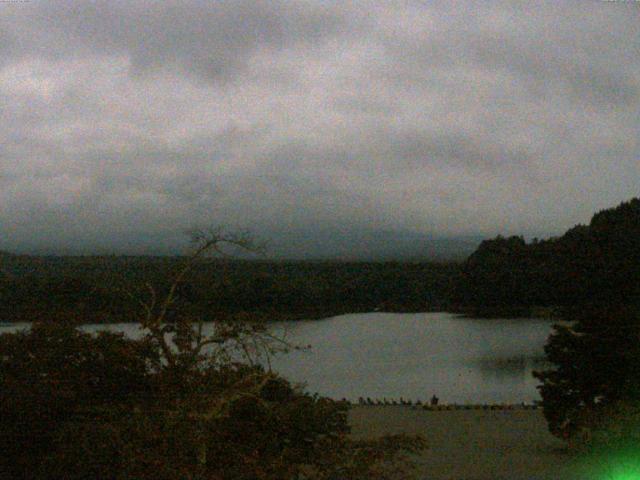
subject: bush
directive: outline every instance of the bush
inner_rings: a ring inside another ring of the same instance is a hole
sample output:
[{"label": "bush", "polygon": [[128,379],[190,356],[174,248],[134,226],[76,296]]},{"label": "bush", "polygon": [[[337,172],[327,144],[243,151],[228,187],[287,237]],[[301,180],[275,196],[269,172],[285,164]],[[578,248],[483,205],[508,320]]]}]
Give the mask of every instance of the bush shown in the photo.
[{"label": "bush", "polygon": [[395,471],[405,467],[399,453],[422,448],[423,442],[417,438],[400,437],[397,442],[357,442],[349,440],[347,418],[348,405],[302,392],[280,377],[259,367],[238,363],[214,361],[206,356],[188,368],[163,362],[161,350],[147,339],[131,340],[117,334],[103,333],[93,337],[69,325],[35,324],[30,331],[0,336],[0,440],[3,453],[0,469],[9,478],[50,479],[165,479],[206,478],[210,479],[369,478],[374,471]]},{"label": "bush", "polygon": [[66,423],[83,421],[100,409],[135,403],[150,395],[152,391],[148,365],[157,359],[143,343],[125,339],[122,335],[102,333],[95,338],[67,324],[35,324],[30,331],[1,335],[0,340],[0,409],[2,420],[0,427],[0,447],[5,455],[4,461],[11,463],[11,470],[16,472],[15,478],[30,478],[16,473],[29,470],[36,460],[50,454],[55,445],[54,438],[59,428]]}]

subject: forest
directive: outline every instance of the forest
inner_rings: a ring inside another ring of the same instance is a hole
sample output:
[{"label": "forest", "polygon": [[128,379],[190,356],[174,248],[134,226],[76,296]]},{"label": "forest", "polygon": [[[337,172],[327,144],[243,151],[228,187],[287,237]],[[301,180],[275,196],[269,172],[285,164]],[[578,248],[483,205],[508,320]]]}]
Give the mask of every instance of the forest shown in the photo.
[{"label": "forest", "polygon": [[[287,320],[321,318],[339,314],[374,311],[411,312],[446,310],[487,317],[528,317],[557,308],[599,298],[637,303],[640,293],[640,199],[635,198],[616,207],[596,213],[588,225],[577,225],[561,236],[527,243],[522,236],[499,237],[484,241],[465,262],[400,262],[278,261],[204,258],[177,289],[181,305],[206,320],[217,315],[250,313],[272,320]],[[0,321],[24,321],[81,318],[84,323],[135,321],[139,302],[150,286],[159,293],[166,291],[171,273],[183,262],[183,257],[123,256],[33,256],[2,253],[0,257]]]},{"label": "forest", "polygon": [[[214,315],[249,313],[280,320],[319,318],[346,313],[374,311],[420,312],[444,309],[459,265],[453,263],[349,262],[234,260],[212,258],[203,260],[177,289],[180,301],[203,318]],[[4,254],[0,287],[0,321],[33,321],[46,315],[47,319],[80,318],[86,323],[134,321],[139,297],[147,294],[147,283],[160,293],[167,290],[171,274],[183,261],[183,257],[127,257],[123,256],[77,257],[51,257],[15,256]]]},{"label": "forest", "polygon": [[484,241],[462,266],[452,291],[451,302],[465,312],[478,316],[530,316],[536,307],[564,307],[588,302],[623,303],[638,303],[640,296],[640,198],[634,198],[613,208],[600,211],[594,215],[588,225],[578,225],[568,230],[564,235],[544,240],[535,239],[528,243],[520,236],[502,237]]}]

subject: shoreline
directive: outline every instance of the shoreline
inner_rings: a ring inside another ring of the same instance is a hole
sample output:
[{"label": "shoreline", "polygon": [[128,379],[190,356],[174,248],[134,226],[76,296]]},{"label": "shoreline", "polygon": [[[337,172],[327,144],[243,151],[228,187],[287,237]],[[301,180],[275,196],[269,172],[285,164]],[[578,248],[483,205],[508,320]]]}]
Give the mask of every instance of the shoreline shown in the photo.
[{"label": "shoreline", "polygon": [[391,399],[384,403],[375,402],[371,403],[363,402],[348,402],[351,408],[403,408],[428,412],[465,411],[472,411],[476,410],[487,411],[521,411],[542,410],[542,407],[537,403],[527,403],[525,402],[504,404],[506,403],[476,404],[444,404],[432,405],[428,403],[419,403],[406,402],[401,399],[399,400]]},{"label": "shoreline", "polygon": [[[500,314],[490,315],[464,310],[434,305],[430,308],[396,307],[386,308],[372,307],[359,307],[339,309],[314,309],[291,312],[263,311],[236,312],[228,311],[210,311],[211,318],[226,316],[245,315],[252,316],[258,319],[266,319],[265,323],[308,321],[317,321],[344,315],[376,313],[401,314],[446,313],[464,318],[469,318],[486,320],[517,319],[525,321],[529,319],[553,319],[552,308],[531,311],[529,315],[511,315],[506,311]],[[14,319],[0,321],[0,324],[31,323],[38,321],[65,321],[69,320],[79,325],[90,325],[128,323],[139,323],[138,321],[115,317],[107,318],[109,315],[99,312],[95,313],[81,312],[55,312],[28,311],[10,314]],[[87,321],[77,322],[78,317],[88,318]]]}]

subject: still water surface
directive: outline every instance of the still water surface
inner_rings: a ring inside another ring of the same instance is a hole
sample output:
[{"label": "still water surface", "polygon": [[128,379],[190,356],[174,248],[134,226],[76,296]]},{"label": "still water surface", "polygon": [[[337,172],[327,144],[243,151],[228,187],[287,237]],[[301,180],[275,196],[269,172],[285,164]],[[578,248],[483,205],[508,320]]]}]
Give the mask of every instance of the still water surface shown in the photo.
[{"label": "still water surface", "polygon": [[[551,322],[537,319],[492,320],[465,318],[447,313],[391,314],[387,312],[343,315],[322,320],[276,323],[273,327],[278,333],[286,330],[287,340],[299,345],[311,344],[312,348],[276,357],[272,362],[273,369],[295,382],[306,382],[308,391],[335,398],[355,400],[359,397],[425,400],[436,394],[443,403],[509,403],[530,402],[539,398],[536,388],[538,381],[532,377],[532,370],[543,368],[543,347],[551,330]],[[89,325],[84,328],[88,331],[107,330],[124,332],[131,337],[140,336],[138,324],[114,324],[110,325]],[[0,333],[29,326],[1,324]]]}]

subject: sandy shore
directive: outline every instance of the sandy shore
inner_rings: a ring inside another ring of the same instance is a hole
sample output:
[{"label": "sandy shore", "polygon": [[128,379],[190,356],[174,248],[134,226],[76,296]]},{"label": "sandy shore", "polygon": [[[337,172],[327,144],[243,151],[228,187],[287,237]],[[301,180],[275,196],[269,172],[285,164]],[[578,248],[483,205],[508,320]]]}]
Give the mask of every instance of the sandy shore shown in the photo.
[{"label": "sandy shore", "polygon": [[349,415],[353,436],[357,438],[368,438],[388,434],[406,433],[424,435],[429,445],[428,449],[417,458],[421,478],[435,480],[541,480],[587,479],[583,474],[578,474],[564,443],[554,437],[548,432],[546,423],[540,410],[476,410],[428,411],[402,406],[354,406]]}]

